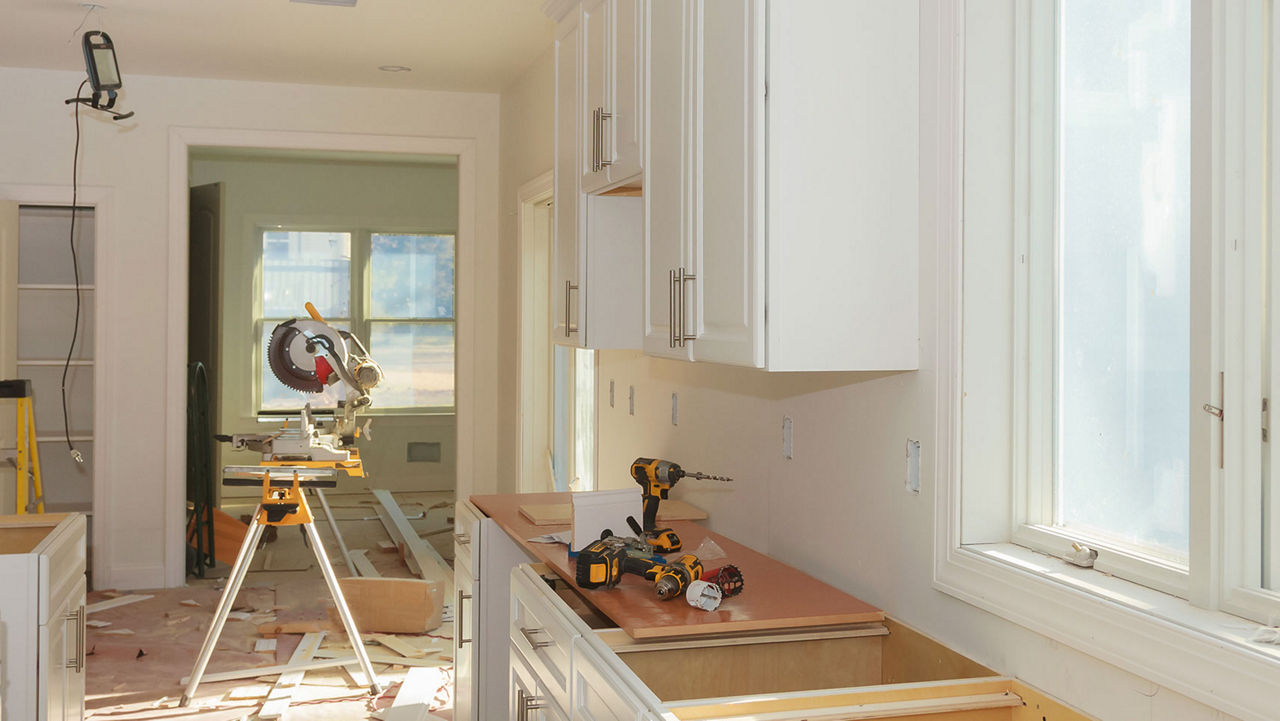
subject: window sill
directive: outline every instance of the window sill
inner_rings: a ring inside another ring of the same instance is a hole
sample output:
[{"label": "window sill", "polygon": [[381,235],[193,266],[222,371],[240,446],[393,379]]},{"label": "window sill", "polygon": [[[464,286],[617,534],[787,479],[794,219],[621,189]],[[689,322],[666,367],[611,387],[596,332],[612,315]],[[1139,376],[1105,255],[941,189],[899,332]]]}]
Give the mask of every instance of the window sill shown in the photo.
[{"label": "window sill", "polygon": [[1081,568],[1013,544],[984,544],[957,547],[938,560],[933,584],[938,589],[1006,619],[1241,719],[1264,721],[1275,718],[1275,699],[1263,689],[1280,688],[1280,646],[1254,643],[1247,640],[1259,626],[1232,615],[1195,608],[1184,600],[1093,570]]}]

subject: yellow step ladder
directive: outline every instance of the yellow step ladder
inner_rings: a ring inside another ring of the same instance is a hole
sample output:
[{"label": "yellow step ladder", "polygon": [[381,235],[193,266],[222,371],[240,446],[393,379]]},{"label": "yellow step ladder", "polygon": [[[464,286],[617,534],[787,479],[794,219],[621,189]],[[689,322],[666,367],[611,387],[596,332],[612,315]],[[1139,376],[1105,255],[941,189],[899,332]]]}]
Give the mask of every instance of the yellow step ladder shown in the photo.
[{"label": "yellow step ladder", "polygon": [[17,399],[17,404],[16,508],[16,514],[44,513],[44,501],[35,420],[33,391],[30,379],[0,380],[0,399]]}]

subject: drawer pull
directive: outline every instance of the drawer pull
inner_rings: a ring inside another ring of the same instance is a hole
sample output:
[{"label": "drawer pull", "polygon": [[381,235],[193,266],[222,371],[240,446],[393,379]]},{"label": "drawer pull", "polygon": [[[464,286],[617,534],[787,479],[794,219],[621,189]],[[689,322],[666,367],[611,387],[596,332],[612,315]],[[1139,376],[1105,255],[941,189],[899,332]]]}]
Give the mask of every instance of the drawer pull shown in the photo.
[{"label": "drawer pull", "polygon": [[457,593],[457,600],[455,608],[455,634],[458,640],[458,647],[471,643],[472,639],[464,638],[463,633],[465,626],[462,601],[471,599],[473,595],[464,593],[460,589]]},{"label": "drawer pull", "polygon": [[539,628],[532,628],[520,627],[519,630],[531,647],[535,649],[544,648],[556,645],[554,641],[540,641],[533,637],[537,634],[545,633],[545,629]]},{"label": "drawer pull", "polygon": [[471,540],[471,535],[466,533],[454,533],[453,536],[455,543],[462,545],[466,545],[470,544]]},{"label": "drawer pull", "polygon": [[530,711],[544,709],[546,705],[540,696],[531,695],[526,693],[523,689],[517,689],[517,710],[516,721],[528,721]]},{"label": "drawer pull", "polygon": [[67,613],[64,617],[64,622],[75,622],[75,652],[73,657],[65,660],[64,666],[77,672],[84,671],[86,660],[86,631],[85,627],[86,615],[86,607],[82,604],[77,610]]}]

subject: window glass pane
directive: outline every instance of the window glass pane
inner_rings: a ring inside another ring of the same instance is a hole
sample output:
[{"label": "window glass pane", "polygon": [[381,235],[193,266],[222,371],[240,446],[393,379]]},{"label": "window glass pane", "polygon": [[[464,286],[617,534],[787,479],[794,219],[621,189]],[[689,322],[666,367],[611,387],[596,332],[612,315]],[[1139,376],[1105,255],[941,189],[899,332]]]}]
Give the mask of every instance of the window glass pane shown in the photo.
[{"label": "window glass pane", "polygon": [[452,407],[454,403],[454,324],[445,323],[376,322],[371,324],[369,351],[384,370],[385,379],[370,393],[374,408],[437,407]]},{"label": "window glass pane", "polygon": [[270,230],[263,232],[262,281],[262,315],[266,317],[296,317],[305,315],[304,304],[310,300],[324,317],[346,318],[350,316],[350,270],[352,237],[350,233]]},{"label": "window glass pane", "polygon": [[[344,400],[346,396],[346,385],[340,381],[326,388],[323,393],[306,393],[295,390],[286,386],[278,380],[271,369],[266,357],[267,341],[278,324],[289,318],[263,320],[260,342],[258,349],[261,361],[262,374],[261,383],[261,411],[295,411],[301,409],[308,401],[313,409],[336,408],[338,400]],[[329,319],[325,321],[337,329],[349,330],[349,322],[345,319]]]},{"label": "window glass pane", "polygon": [[421,235],[373,234],[371,240],[370,263],[370,316],[382,318],[452,318],[454,299],[454,237],[450,235]]},{"label": "window glass pane", "polygon": [[1062,525],[1126,542],[1176,560],[1186,560],[1188,545],[1189,322],[1190,304],[1189,252],[1190,0],[1067,0],[1061,4],[1059,116],[1059,272],[1057,386],[1057,521]]}]

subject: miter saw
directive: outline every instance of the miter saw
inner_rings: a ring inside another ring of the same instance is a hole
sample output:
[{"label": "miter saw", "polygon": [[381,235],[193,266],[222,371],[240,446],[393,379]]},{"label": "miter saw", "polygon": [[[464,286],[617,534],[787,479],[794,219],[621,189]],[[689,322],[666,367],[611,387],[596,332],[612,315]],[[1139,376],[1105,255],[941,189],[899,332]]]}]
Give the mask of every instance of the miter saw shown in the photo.
[{"label": "miter saw", "polygon": [[305,305],[310,319],[292,319],[281,323],[274,329],[267,343],[266,360],[275,377],[285,386],[301,392],[318,393],[340,381],[346,385],[346,397],[335,411],[332,422],[327,426],[314,420],[309,403],[302,408],[297,429],[290,428],[287,421],[279,432],[271,434],[239,434],[218,437],[237,449],[263,453],[262,465],[280,465],[340,468],[353,477],[365,475],[354,440],[362,433],[368,434],[369,422],[361,430],[356,423],[356,411],[371,404],[369,392],[383,380],[383,371],[358,339],[350,332],[335,328],[325,321],[310,302]]}]

